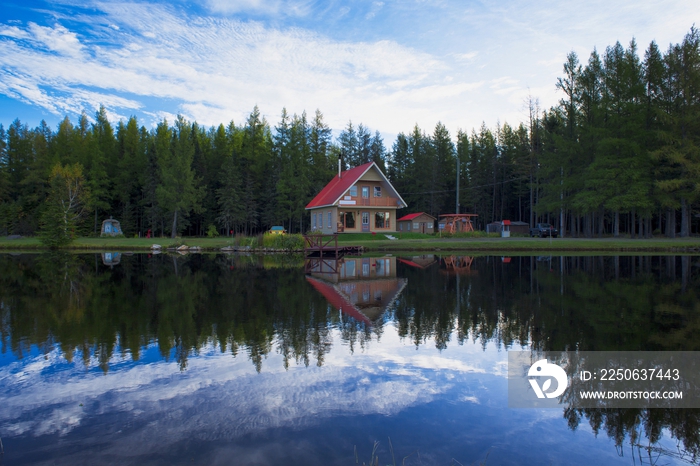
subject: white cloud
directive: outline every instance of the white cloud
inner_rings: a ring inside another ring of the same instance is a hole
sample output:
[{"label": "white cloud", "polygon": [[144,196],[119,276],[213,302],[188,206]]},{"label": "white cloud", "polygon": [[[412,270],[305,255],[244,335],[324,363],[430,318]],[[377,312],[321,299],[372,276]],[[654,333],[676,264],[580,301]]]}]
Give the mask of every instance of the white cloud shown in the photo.
[{"label": "white cloud", "polygon": [[206,4],[209,10],[214,13],[233,14],[245,12],[266,15],[276,15],[280,14],[288,16],[303,16],[307,15],[311,6],[311,2],[307,1],[283,0],[207,0]]},{"label": "white cloud", "polygon": [[80,57],[83,47],[75,33],[70,31],[59,24],[55,24],[53,28],[40,26],[30,22],[28,28],[28,32],[30,36],[50,50],[58,53],[62,55],[66,55],[74,57]]},{"label": "white cloud", "polygon": [[[521,122],[521,99],[530,89],[546,109],[559,99],[554,86],[567,52],[575,49],[584,61],[595,45],[600,52],[607,45],[636,36],[641,50],[655,37],[663,50],[668,42],[680,40],[689,26],[687,18],[700,15],[700,2],[653,1],[643,4],[622,3],[612,12],[602,0],[570,5],[549,0],[537,5],[520,0],[466,6],[461,2],[367,2],[363,5],[336,3],[322,6],[307,0],[209,0],[206,4],[210,16],[199,16],[174,6],[141,2],[92,2],[88,5],[97,14],[69,17],[53,12],[57,22],[51,26],[7,21],[0,30],[0,92],[58,114],[73,113],[105,103],[114,114],[128,114],[137,109],[143,115],[180,112],[206,125],[243,120],[256,103],[265,114],[277,116],[283,106],[293,113],[321,109],[332,128],[343,128],[349,119],[390,135],[409,130],[415,122],[427,130],[440,120],[453,132],[479,126],[482,120],[491,126],[497,121]],[[374,22],[363,23],[362,14],[375,18],[382,11],[381,28]],[[252,18],[276,18],[263,23],[238,19],[249,12]],[[332,35],[333,24],[342,27],[345,34]],[[500,76],[511,76],[510,82],[495,82]]]}]

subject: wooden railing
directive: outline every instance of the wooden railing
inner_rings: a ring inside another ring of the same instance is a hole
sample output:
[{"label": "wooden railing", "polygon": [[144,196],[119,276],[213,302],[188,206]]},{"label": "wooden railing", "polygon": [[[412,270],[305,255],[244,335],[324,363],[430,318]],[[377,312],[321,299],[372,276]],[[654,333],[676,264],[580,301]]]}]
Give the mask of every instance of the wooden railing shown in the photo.
[{"label": "wooden railing", "polygon": [[[359,198],[357,205],[362,206],[378,207],[393,206],[398,206],[398,198],[386,197],[372,197],[370,198]],[[353,207],[351,206],[342,206],[345,207]]]},{"label": "wooden railing", "polygon": [[321,256],[328,252],[332,251],[337,258],[338,254],[338,234],[332,234],[328,235],[320,234],[313,234],[311,235],[304,236],[305,244],[305,249],[306,255],[317,253]]}]

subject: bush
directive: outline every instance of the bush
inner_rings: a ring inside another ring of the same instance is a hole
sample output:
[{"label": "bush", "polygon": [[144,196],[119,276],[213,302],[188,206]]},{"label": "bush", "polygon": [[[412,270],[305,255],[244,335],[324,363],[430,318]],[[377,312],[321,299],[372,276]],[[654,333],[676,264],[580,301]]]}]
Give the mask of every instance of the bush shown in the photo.
[{"label": "bush", "polygon": [[284,234],[280,235],[265,233],[262,238],[262,246],[266,248],[275,249],[282,249],[288,251],[298,250],[304,248],[304,243],[303,236],[299,234]]},{"label": "bush", "polygon": [[208,238],[215,238],[219,236],[219,234],[218,230],[214,224],[210,224],[208,227],[207,232],[207,234],[206,232]]}]

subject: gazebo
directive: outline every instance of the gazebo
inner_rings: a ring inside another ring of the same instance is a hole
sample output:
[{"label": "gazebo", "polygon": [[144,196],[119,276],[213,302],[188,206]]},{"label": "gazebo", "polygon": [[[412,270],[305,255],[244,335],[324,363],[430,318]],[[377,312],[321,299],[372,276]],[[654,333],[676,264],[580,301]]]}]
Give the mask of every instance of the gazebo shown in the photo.
[{"label": "gazebo", "polygon": [[473,217],[477,217],[477,214],[441,214],[439,217],[439,230],[448,233],[464,232],[475,231],[471,219]]}]

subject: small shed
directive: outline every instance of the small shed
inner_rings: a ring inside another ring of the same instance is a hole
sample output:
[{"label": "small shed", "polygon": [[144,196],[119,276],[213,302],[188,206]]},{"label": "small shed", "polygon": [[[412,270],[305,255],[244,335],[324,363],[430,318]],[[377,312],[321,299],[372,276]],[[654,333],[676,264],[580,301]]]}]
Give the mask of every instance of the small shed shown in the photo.
[{"label": "small shed", "polygon": [[122,228],[121,230],[120,222],[110,217],[110,219],[104,220],[102,224],[101,232],[101,236],[114,236],[123,235]]},{"label": "small shed", "polygon": [[[519,234],[528,235],[529,233],[529,224],[525,222],[517,221],[510,221],[509,225],[509,229],[511,234],[515,233]],[[502,233],[503,229],[503,224],[506,220],[501,221],[493,222],[486,225],[486,233]]]},{"label": "small shed", "polygon": [[432,234],[434,231],[434,227],[435,217],[423,212],[422,212],[405,215],[397,220],[397,231],[402,232],[411,232],[428,233]]}]

